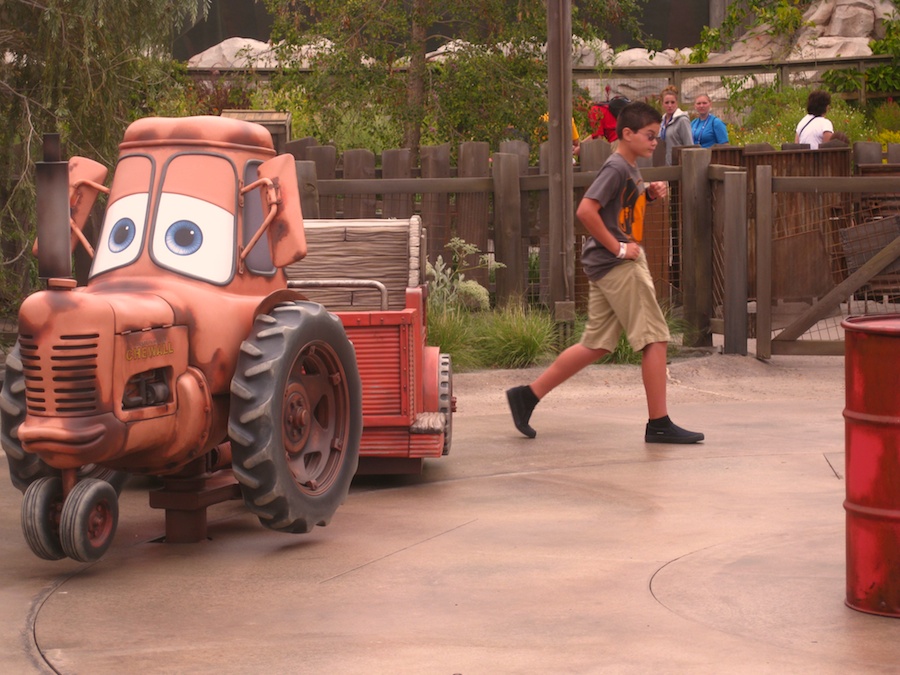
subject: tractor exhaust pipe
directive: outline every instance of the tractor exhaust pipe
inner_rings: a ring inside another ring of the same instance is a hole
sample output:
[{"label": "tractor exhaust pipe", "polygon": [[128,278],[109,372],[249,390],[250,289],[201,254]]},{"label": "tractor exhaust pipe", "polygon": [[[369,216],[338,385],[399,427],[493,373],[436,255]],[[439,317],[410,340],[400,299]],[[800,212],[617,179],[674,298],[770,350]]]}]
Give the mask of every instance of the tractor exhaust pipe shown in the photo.
[{"label": "tractor exhaust pipe", "polygon": [[61,161],[61,147],[59,134],[45,134],[43,138],[43,161],[36,162],[37,226],[37,237],[38,275],[44,281],[55,278],[72,278],[72,264],[70,238],[69,174],[68,161]]}]

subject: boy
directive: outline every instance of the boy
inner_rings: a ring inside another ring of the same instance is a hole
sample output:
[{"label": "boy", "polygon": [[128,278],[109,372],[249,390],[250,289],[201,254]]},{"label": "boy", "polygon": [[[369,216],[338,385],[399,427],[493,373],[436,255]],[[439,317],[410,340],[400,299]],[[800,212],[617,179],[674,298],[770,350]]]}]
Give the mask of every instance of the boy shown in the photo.
[{"label": "boy", "polygon": [[644,207],[648,196],[651,200],[666,196],[667,188],[665,182],[644,183],[636,166],[637,157],[651,157],[658,139],[662,115],[643,101],[624,106],[617,119],[618,145],[615,152],[604,164],[578,206],[576,214],[590,234],[582,253],[582,265],[590,281],[588,321],[580,342],[562,352],[549,367],[530,384],[508,389],[506,394],[516,428],[527,437],[534,438],[537,432],[528,424],[536,404],[555,387],[613,350],[623,329],[634,351],[642,351],[642,375],[649,415],[644,442],[689,444],[703,441],[704,434],[679,428],[668,418],[666,396],[668,325],[656,300],[654,287],[642,247],[637,243],[642,237]]}]

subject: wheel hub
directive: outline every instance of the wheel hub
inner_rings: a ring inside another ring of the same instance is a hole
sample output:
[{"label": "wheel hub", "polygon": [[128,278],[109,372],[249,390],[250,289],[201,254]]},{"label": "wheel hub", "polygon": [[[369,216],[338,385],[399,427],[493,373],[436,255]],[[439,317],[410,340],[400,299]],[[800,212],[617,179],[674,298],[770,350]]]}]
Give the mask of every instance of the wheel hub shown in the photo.
[{"label": "wheel hub", "polygon": [[112,525],[112,519],[108,507],[106,503],[102,502],[94,505],[88,518],[87,525],[87,534],[88,538],[92,544],[97,545],[104,541],[110,536]]},{"label": "wheel hub", "polygon": [[285,400],[283,420],[283,432],[287,454],[291,456],[302,452],[309,438],[311,427],[311,417],[309,401],[304,388],[295,382],[288,386],[285,396]]}]

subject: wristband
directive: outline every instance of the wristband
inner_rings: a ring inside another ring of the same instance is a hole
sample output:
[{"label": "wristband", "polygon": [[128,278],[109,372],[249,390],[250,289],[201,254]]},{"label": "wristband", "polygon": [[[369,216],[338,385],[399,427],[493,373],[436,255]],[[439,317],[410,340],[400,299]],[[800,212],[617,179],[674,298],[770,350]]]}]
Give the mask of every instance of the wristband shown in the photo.
[{"label": "wristband", "polygon": [[615,256],[619,259],[625,259],[627,252],[627,243],[620,242],[620,248],[618,254]]}]

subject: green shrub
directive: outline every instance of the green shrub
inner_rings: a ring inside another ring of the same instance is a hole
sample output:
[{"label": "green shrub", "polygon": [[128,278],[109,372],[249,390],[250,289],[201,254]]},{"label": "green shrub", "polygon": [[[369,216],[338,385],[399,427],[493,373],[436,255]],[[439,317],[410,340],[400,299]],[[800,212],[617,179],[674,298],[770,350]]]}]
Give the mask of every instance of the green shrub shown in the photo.
[{"label": "green shrub", "polygon": [[[732,116],[742,120],[740,124],[729,125],[730,142],[734,145],[768,142],[778,149],[782,143],[794,142],[797,124],[806,113],[806,101],[811,88],[778,90],[777,85],[760,85],[741,90],[738,82],[732,82],[729,87],[729,110]],[[851,141],[868,140],[874,137],[875,132],[864,112],[841,98],[834,96],[827,117],[832,121],[835,131],[845,132]]]},{"label": "green shrub", "polygon": [[851,93],[859,91],[862,87],[865,79],[865,74],[855,70],[849,69],[833,69],[822,72],[822,81],[829,91],[843,93]]},{"label": "green shrub", "polygon": [[453,362],[454,369],[460,371],[479,368],[481,364],[475,344],[475,323],[472,314],[456,306],[435,307],[430,304],[427,314],[427,329],[428,345],[440,346],[441,352],[450,354]]},{"label": "green shrub", "polygon": [[896,144],[900,143],[900,131],[881,130],[873,139],[874,140],[880,142],[884,151],[887,149],[888,144]]},{"label": "green shrub", "polygon": [[519,303],[509,303],[505,308],[477,316],[478,328],[477,348],[479,359],[486,366],[502,368],[521,368],[537,364],[552,353],[556,335],[556,326],[549,314],[538,310],[527,310]]},{"label": "green shrub", "polygon": [[898,68],[898,60],[900,60],[900,14],[895,12],[883,20],[884,37],[882,39],[870,41],[869,45],[874,55],[893,55],[892,62],[888,64],[879,65],[868,69],[865,74],[867,87],[872,91],[881,92],[895,92],[900,90],[900,68]]},{"label": "green shrub", "polygon": [[712,28],[706,26],[701,30],[700,42],[693,49],[690,59],[690,63],[705,63],[712,52],[722,51],[731,48],[742,35],[749,30],[753,34],[764,34],[774,36],[793,36],[801,29],[810,24],[804,21],[803,14],[807,7],[812,3],[808,0],[745,0],[741,2],[729,2],[723,19],[718,27]]},{"label": "green shrub", "polygon": [[465,279],[460,282],[457,288],[457,301],[463,307],[471,311],[486,311],[490,309],[490,294],[488,290],[478,282],[474,280]]},{"label": "green shrub", "polygon": [[892,99],[888,99],[887,101],[875,107],[872,114],[873,121],[878,129],[888,131],[900,132],[900,105]]},{"label": "green shrub", "polygon": [[[481,253],[477,246],[468,243],[458,237],[453,237],[445,247],[451,251],[450,262],[445,262],[440,254],[433,263],[428,262],[426,266],[426,276],[429,282],[429,307],[433,306],[439,309],[443,307],[454,306],[475,310],[486,310],[490,307],[488,290],[473,280],[466,280],[465,273],[470,270],[486,268],[491,272],[498,268],[506,267],[501,263],[493,260],[489,255]],[[476,264],[471,263],[470,258],[478,255]]]},{"label": "green shrub", "polygon": [[[450,353],[456,370],[468,370],[484,368],[522,368],[543,363],[556,355],[560,349],[566,348],[579,341],[587,319],[583,315],[576,319],[574,329],[561,346],[559,328],[547,311],[525,308],[521,303],[510,303],[507,307],[489,312],[471,313],[458,306],[430,307],[428,314],[428,344],[440,347],[442,352]],[[633,352],[623,333],[614,351],[597,363],[641,364],[641,354]],[[669,356],[676,356],[682,339],[688,329],[688,325],[671,311],[663,308],[672,338],[669,344]]]}]

